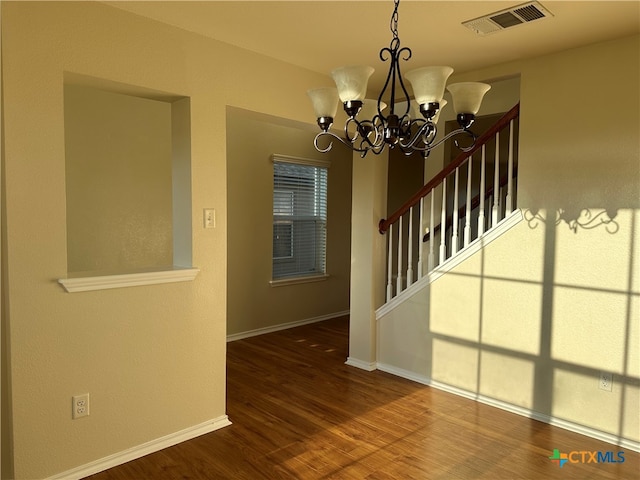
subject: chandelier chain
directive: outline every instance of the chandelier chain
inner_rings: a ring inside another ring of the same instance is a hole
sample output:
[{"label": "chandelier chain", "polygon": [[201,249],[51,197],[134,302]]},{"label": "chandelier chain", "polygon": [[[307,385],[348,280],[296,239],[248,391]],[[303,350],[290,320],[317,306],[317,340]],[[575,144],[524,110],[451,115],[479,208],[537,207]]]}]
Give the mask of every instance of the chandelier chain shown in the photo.
[{"label": "chandelier chain", "polygon": [[400,40],[399,41],[398,25],[399,15],[398,10],[399,4],[399,0],[394,0],[394,10],[391,16],[390,25],[390,29],[393,36],[390,46],[391,50],[396,50],[399,48]]}]

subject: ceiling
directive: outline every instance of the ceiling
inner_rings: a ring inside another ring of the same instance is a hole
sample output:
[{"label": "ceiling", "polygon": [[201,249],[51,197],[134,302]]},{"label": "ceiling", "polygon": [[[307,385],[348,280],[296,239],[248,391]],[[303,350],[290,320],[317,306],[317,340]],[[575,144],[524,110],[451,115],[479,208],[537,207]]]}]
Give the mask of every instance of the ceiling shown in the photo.
[{"label": "ceiling", "polygon": [[[381,89],[388,67],[379,60],[379,50],[389,45],[391,34],[389,27],[393,4],[392,0],[320,1],[199,1],[125,1],[103,2],[118,8],[253,51],[327,75],[335,67],[351,64],[369,64],[377,69],[369,85],[377,90]],[[640,32],[640,1],[570,1],[540,0],[540,4],[551,13],[551,17],[537,20],[485,36],[479,36],[460,23],[520,4],[524,1],[459,1],[403,0],[399,7],[398,31],[403,46],[410,47],[414,54],[402,71],[428,65],[450,65],[459,73],[492,65],[544,55],[559,51],[630,35]]]}]

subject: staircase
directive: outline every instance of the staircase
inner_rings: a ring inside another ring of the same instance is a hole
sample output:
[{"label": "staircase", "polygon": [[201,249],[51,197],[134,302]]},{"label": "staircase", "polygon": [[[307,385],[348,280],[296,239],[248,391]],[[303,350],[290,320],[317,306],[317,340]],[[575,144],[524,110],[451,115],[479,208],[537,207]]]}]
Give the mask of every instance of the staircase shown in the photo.
[{"label": "staircase", "polygon": [[[626,348],[619,358],[627,358],[630,324],[629,303],[616,314],[610,291],[592,287],[582,278],[570,279],[569,261],[591,269],[590,258],[579,259],[597,237],[574,239],[558,228],[560,215],[552,209],[545,212],[557,216],[532,222],[516,208],[517,143],[516,128],[519,112],[518,104],[480,138],[474,150],[455,159],[398,210],[378,225],[386,237],[388,248],[386,288],[386,302],[375,311],[375,369],[487,405],[639,452],[635,429],[638,409],[619,401],[634,383],[625,366],[619,376],[621,397],[595,397],[592,392],[608,359],[598,358],[590,338],[598,338],[600,320],[585,313],[600,303],[607,319],[606,328],[614,328],[616,315],[621,329],[618,337]],[[482,415],[482,406],[455,413],[462,417]],[[615,411],[612,424],[602,423],[598,411]],[[620,290],[621,305],[631,292]],[[625,415],[635,426],[625,430]],[[495,148],[504,141],[506,148]]]},{"label": "staircase", "polygon": [[[379,310],[383,312],[406,296],[415,284],[433,280],[434,274],[441,273],[476,251],[499,231],[507,228],[521,217],[520,211],[515,211],[517,166],[516,132],[520,104],[516,105],[478,138],[473,149],[458,156],[387,219],[382,219],[379,224],[379,233],[388,235],[386,304]],[[419,227],[415,228],[416,218]]]}]

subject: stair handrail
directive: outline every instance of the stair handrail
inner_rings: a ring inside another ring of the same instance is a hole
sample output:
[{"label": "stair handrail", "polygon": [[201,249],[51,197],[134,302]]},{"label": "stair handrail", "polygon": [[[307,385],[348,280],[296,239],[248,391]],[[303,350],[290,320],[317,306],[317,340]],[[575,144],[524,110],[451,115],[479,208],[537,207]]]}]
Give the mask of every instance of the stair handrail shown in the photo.
[{"label": "stair handrail", "polygon": [[386,219],[381,219],[379,223],[379,232],[384,235],[389,227],[405,214],[433,189],[441,183],[446,177],[452,173],[469,158],[500,131],[507,127],[513,119],[518,118],[520,107],[520,103],[518,103],[502,117],[490,128],[477,138],[475,146],[468,151],[460,153],[450,164],[446,166],[426,184],[391,215]]}]

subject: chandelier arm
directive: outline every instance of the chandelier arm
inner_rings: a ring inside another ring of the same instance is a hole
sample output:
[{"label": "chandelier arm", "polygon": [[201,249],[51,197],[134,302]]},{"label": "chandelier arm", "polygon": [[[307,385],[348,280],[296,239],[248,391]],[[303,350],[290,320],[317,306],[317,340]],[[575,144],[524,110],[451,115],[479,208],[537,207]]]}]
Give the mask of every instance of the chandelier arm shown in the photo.
[{"label": "chandelier arm", "polygon": [[[377,115],[371,120],[366,120],[360,121],[355,117],[348,119],[345,128],[345,137],[352,145],[360,138],[360,149],[355,149],[356,151],[360,151],[364,148],[370,149],[375,148],[377,149],[383,145],[383,135],[385,124],[379,115]],[[355,124],[355,135],[352,137],[349,133],[349,127],[351,124]],[[373,132],[375,135],[373,141],[369,137]]]},{"label": "chandelier arm", "polygon": [[[474,148],[477,137],[472,131],[465,129],[458,129],[451,132],[437,142],[433,143],[437,130],[436,126],[429,122],[425,122],[417,133],[410,138],[409,142],[405,143],[399,143],[400,148],[407,156],[411,152],[417,151],[427,153],[453,137],[464,134],[472,138],[472,144],[466,147],[462,147],[457,140],[454,140],[455,147],[463,152],[467,152]],[[417,144],[422,138],[424,147]]]},{"label": "chandelier arm", "polygon": [[331,150],[333,146],[333,142],[331,141],[329,142],[327,147],[325,148],[320,147],[318,143],[318,140],[322,137],[328,136],[336,138],[336,136],[339,140],[341,139],[334,134],[330,132],[328,132],[322,131],[315,136],[314,141],[314,145],[317,151],[321,153],[326,153],[330,151]]},{"label": "chandelier arm", "polygon": [[[409,138],[409,141],[405,143],[399,142],[402,149],[410,149],[424,151],[431,145],[437,132],[437,127],[433,123],[423,119],[416,119],[410,122],[410,128],[419,125],[419,128],[417,132]],[[416,143],[420,140],[426,145],[422,148],[416,147]]]},{"label": "chandelier arm", "polygon": [[[461,147],[459,144],[458,140],[454,140],[454,145],[455,143],[456,148],[463,152],[467,152],[471,150],[475,147],[476,141],[478,137],[476,134],[471,131],[467,129],[460,129],[460,134],[464,133],[471,137],[472,141],[470,145],[467,147]],[[442,140],[445,141],[446,137]]]},{"label": "chandelier arm", "polygon": [[[352,144],[358,139],[361,126],[361,124],[355,117],[351,117],[346,120],[344,127],[345,138]],[[356,124],[354,135],[353,137],[350,135],[349,130],[350,125],[354,123]]]},{"label": "chandelier arm", "polygon": [[398,146],[403,155],[407,156],[411,156],[417,150],[413,149],[410,149],[405,147],[399,143],[398,142]]},{"label": "chandelier arm", "polygon": [[363,153],[362,157],[369,149],[357,148],[354,144],[355,138],[353,142],[342,138],[334,133],[329,131],[325,132],[318,133],[314,139],[314,145],[317,151],[321,153],[327,153],[332,149],[333,145],[333,141],[330,141],[327,147],[323,148],[319,146],[318,141],[321,137],[330,137],[340,142],[355,151]]},{"label": "chandelier arm", "polygon": [[[360,149],[354,148],[355,151],[361,152],[361,158],[364,158],[368,152],[372,152],[375,155],[379,155],[383,151],[384,147],[384,142],[376,145],[372,143],[366,137],[360,142]],[[368,145],[364,145],[366,141]]]},{"label": "chandelier arm", "polygon": [[386,125],[386,119],[380,114],[374,116],[372,120],[372,128],[375,133],[375,137],[372,143],[367,136],[367,140],[371,147],[377,151],[376,155],[381,152],[384,146],[384,132]]},{"label": "chandelier arm", "polygon": [[473,132],[467,129],[458,129],[451,132],[438,141],[430,144],[425,148],[414,147],[415,150],[424,151],[429,151],[437,147],[446,141],[456,136],[465,134],[472,138],[472,142],[470,146],[466,147],[461,147],[458,142],[458,140],[454,140],[454,144],[460,151],[465,152],[469,151],[474,148],[477,137]]}]

